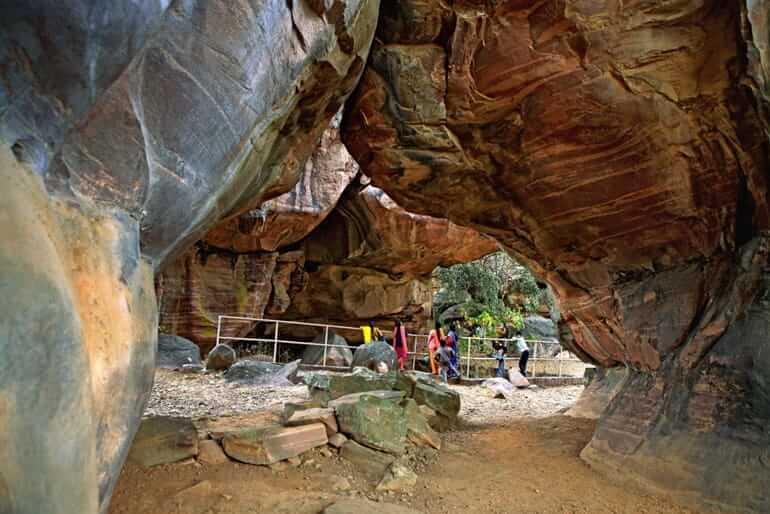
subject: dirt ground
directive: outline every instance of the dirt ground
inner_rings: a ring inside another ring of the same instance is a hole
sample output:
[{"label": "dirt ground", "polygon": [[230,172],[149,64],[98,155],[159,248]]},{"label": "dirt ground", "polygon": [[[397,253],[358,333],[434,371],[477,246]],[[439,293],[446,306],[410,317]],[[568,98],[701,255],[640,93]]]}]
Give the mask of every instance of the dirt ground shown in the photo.
[{"label": "dirt ground", "polygon": [[[592,435],[593,422],[559,415],[544,417],[516,417],[512,407],[505,416],[487,419],[471,416],[456,430],[444,435],[444,446],[440,452],[422,450],[409,458],[420,478],[413,493],[380,493],[347,462],[332,452],[326,457],[317,449],[302,456],[304,464],[295,468],[288,466],[280,470],[229,462],[218,465],[201,465],[194,461],[144,470],[130,464],[125,467],[114,494],[110,514],[316,514],[336,499],[353,496],[408,506],[426,514],[466,513],[503,514],[690,514],[697,512],[677,506],[666,498],[649,494],[616,484],[593,471],[577,457]],[[527,404],[558,393],[546,389],[527,391],[528,399],[523,396],[509,403]],[[574,393],[559,391],[565,399]],[[467,387],[463,395],[471,394]]]}]

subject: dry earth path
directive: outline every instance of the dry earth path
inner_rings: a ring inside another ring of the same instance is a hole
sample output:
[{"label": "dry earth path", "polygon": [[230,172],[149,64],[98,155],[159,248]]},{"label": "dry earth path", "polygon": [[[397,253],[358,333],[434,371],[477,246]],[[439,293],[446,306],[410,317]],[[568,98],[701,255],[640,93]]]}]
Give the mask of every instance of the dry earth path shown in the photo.
[{"label": "dry earth path", "polygon": [[[457,387],[463,402],[460,428],[444,435],[444,448],[438,453],[425,451],[412,457],[419,479],[416,489],[410,493],[380,493],[373,488],[375,484],[364,479],[350,463],[331,453],[317,449],[304,455],[302,466],[277,469],[229,462],[217,465],[202,465],[193,461],[144,470],[129,462],[123,470],[109,513],[119,514],[316,514],[337,499],[353,496],[408,506],[426,514],[697,514],[661,496],[652,495],[596,474],[579,459],[579,453],[591,437],[594,423],[556,414],[573,404],[583,387],[544,388],[520,391],[513,400],[496,400],[482,387]],[[149,413],[188,416],[227,415],[276,407],[285,401],[303,399],[307,395],[305,387],[273,388],[230,385],[217,375],[187,376],[161,370],[157,376]]]}]

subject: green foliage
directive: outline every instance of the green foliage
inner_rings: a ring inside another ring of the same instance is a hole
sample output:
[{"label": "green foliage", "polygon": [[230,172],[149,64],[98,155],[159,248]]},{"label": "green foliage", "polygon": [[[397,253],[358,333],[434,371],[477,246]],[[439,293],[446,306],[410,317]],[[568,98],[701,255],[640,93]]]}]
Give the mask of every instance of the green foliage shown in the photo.
[{"label": "green foliage", "polygon": [[[504,252],[499,252],[473,262],[460,264],[447,268],[440,268],[435,272],[440,284],[440,288],[434,299],[434,306],[438,312],[450,317],[462,316],[477,326],[485,328],[488,334],[503,322],[518,328],[523,326],[523,313],[535,311],[548,297],[527,268],[520,265]],[[512,297],[516,298],[516,305],[508,305],[506,300]]]}]

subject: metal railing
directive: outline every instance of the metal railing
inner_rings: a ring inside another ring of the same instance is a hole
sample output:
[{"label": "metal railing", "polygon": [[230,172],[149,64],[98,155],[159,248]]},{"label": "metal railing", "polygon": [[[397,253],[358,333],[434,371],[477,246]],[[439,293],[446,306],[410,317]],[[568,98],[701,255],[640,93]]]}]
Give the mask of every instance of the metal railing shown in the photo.
[{"label": "metal railing", "polygon": [[[329,348],[346,348],[354,351],[356,347],[330,343],[330,332],[343,331],[351,331],[360,334],[362,327],[260,318],[242,316],[220,315],[217,320],[216,345],[226,341],[272,344],[272,362],[277,363],[279,345],[292,345],[308,347],[323,347],[323,357],[320,366],[326,368],[348,369],[348,366],[328,365]],[[465,346],[464,355],[457,355],[460,369],[465,368],[466,376],[470,376],[472,361],[493,361],[498,360],[484,352],[490,350],[492,342],[505,342],[509,348],[515,348],[514,339],[470,336],[462,336],[458,346]],[[558,362],[558,369],[552,378],[562,378],[563,362],[582,362],[570,352],[558,352],[558,356],[549,356],[548,347],[561,347],[559,342],[551,340],[528,340],[532,376],[536,376],[538,362]],[[222,326],[228,323],[249,323],[255,326],[259,323],[275,324],[274,333],[269,337],[255,337],[224,335]],[[303,340],[280,338],[280,326],[310,327],[323,330],[323,343]],[[429,356],[427,349],[428,334],[407,333],[407,345],[411,339],[411,351],[408,351],[408,356],[411,360],[411,369],[416,370],[418,357]],[[539,355],[543,353],[547,356]]]}]

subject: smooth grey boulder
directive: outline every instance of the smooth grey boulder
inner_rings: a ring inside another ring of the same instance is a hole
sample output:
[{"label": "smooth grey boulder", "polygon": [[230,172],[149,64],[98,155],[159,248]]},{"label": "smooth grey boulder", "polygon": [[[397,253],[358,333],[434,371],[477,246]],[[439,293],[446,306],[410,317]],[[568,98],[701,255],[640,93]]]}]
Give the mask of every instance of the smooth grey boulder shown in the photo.
[{"label": "smooth grey boulder", "polygon": [[228,369],[224,376],[227,381],[240,383],[257,384],[280,386],[288,386],[293,384],[297,377],[299,360],[284,365],[268,362],[249,360],[244,360],[235,363]]},{"label": "smooth grey boulder", "polygon": [[389,343],[381,341],[375,341],[370,343],[358,346],[355,351],[353,357],[352,367],[362,367],[377,371],[378,369],[378,363],[384,363],[387,367],[387,371],[393,371],[398,369],[396,352]]},{"label": "smooth grey boulder", "polygon": [[179,336],[166,334],[158,334],[158,352],[156,362],[157,367],[173,369],[180,369],[187,365],[202,365],[200,350],[196,344],[189,340]]},{"label": "smooth grey boulder", "polygon": [[209,353],[206,360],[206,368],[209,370],[226,370],[236,363],[237,359],[236,352],[229,346],[225,344],[218,344]]},{"label": "smooth grey boulder", "polygon": [[[329,334],[328,345],[335,345],[326,347],[326,357],[324,362],[324,346],[308,346],[304,351],[301,359],[303,364],[312,365],[324,365],[331,366],[346,367],[351,365],[353,361],[353,351],[349,346],[345,338],[335,333],[331,332]],[[325,334],[319,334],[313,341],[313,343],[320,344],[324,344],[325,338]]]}]

